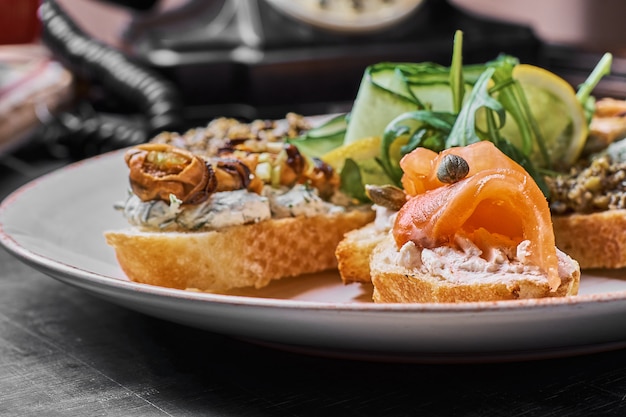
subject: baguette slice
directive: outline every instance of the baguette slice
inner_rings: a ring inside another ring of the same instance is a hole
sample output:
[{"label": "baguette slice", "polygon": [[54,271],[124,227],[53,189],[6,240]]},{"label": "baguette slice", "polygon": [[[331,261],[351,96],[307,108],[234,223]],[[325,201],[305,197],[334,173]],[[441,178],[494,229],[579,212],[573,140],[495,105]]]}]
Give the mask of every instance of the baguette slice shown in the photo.
[{"label": "baguette slice", "polygon": [[553,216],[553,222],[556,244],[561,249],[579,262],[581,269],[598,268],[621,268],[626,266],[626,210],[618,209],[589,214],[574,214],[562,216]]},{"label": "baguette slice", "polygon": [[[408,268],[396,262],[399,254],[392,236],[388,235],[374,250],[371,259],[371,271],[374,288],[373,299],[379,303],[407,303],[492,301],[565,296],[577,294],[580,280],[580,270],[577,262],[562,252],[557,250],[559,261],[559,272],[562,282],[560,286],[555,292],[551,292],[547,280],[536,275],[511,273],[503,274],[480,272],[470,272],[458,267],[451,261],[444,259],[440,272],[428,271],[424,268]],[[444,276],[442,270],[447,270]]]},{"label": "baguette slice", "polygon": [[334,252],[338,243],[348,231],[358,228],[372,221],[374,214],[371,210],[354,210],[349,212],[315,216],[275,219],[249,225],[236,226],[217,231],[191,232],[150,232],[131,229],[104,232],[106,240],[114,249],[121,268],[131,281],[179,289],[190,289],[211,292],[225,292],[236,288],[251,287],[262,288],[273,280],[337,268],[337,262]]},{"label": "baguette slice", "polygon": [[376,246],[384,239],[388,232],[379,228],[373,221],[363,227],[348,232],[338,245],[335,253],[338,263],[338,270],[341,278],[344,284],[355,283],[371,283],[370,270],[370,256]]}]

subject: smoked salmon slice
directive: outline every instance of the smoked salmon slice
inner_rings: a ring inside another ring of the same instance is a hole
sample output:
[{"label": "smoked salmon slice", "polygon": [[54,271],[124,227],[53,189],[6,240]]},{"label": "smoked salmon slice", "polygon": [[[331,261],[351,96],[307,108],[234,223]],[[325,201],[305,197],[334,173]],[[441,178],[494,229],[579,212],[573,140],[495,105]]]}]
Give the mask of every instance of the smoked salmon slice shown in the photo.
[{"label": "smoked salmon slice", "polygon": [[402,184],[405,191],[408,195],[415,195],[420,194],[428,190],[440,187],[444,185],[437,177],[437,168],[447,155],[452,154],[462,157],[469,165],[469,177],[480,171],[492,168],[507,168],[527,173],[521,166],[496,148],[492,142],[482,141],[467,146],[450,148],[438,153],[426,148],[417,148],[403,157],[399,163],[403,171]]},{"label": "smoked salmon slice", "polygon": [[[401,163],[404,173],[402,181],[409,198],[399,211],[394,224],[393,233],[398,249],[410,240],[419,247],[428,248],[454,244],[455,235],[459,233],[465,236],[485,235],[476,231],[485,231],[492,235],[502,237],[518,246],[523,241],[529,241],[528,249],[524,255],[528,262],[540,268],[547,276],[551,289],[556,290],[560,284],[557,253],[548,202],[536,183],[524,169],[497,149],[491,142],[483,141],[464,147],[450,148],[438,154],[422,148],[417,149],[403,158]],[[465,159],[469,166],[469,172],[465,178],[450,184],[439,181],[436,174],[438,165],[446,154],[451,153]]]}]

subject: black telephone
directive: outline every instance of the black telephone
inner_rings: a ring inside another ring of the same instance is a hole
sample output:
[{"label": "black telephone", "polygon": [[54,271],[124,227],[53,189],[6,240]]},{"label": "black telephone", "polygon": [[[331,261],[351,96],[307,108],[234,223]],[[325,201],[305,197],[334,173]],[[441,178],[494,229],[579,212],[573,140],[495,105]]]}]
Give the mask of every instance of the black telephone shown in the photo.
[{"label": "black telephone", "polygon": [[[39,11],[42,26],[41,40],[51,51],[56,59],[61,62],[73,72],[78,80],[78,91],[86,84],[92,97],[85,98],[80,96],[72,108],[54,115],[44,125],[35,139],[37,145],[49,150],[54,156],[69,157],[73,159],[79,159],[115,149],[145,142],[153,135],[163,130],[178,131],[183,127],[181,113],[182,101],[176,86],[160,74],[135,61],[125,53],[92,38],[79,28],[55,0],[42,0]],[[147,0],[137,0],[125,3],[139,9],[151,8],[155,2]],[[99,92],[100,96],[94,99],[94,91]]]}]

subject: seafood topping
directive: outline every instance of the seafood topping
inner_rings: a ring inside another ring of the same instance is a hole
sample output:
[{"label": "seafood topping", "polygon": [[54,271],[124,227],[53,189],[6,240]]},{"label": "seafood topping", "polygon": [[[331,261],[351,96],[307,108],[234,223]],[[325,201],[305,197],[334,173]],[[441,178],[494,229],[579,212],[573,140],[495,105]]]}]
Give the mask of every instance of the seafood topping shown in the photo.
[{"label": "seafood topping", "polygon": [[216,192],[246,189],[253,192],[260,193],[263,187],[263,182],[253,174],[250,168],[244,161],[234,158],[217,158],[209,162],[202,157],[185,150],[166,144],[151,143],[136,146],[126,152],[125,159],[130,169],[129,177],[132,191],[143,201],[160,200],[169,201],[172,194],[184,204],[197,204],[203,202],[212,194]]},{"label": "seafood topping", "polygon": [[304,174],[305,181],[318,190],[320,196],[324,199],[329,198],[336,192],[339,187],[340,182],[340,178],[336,171],[328,164],[318,158],[312,158],[311,163],[307,164],[307,168]]},{"label": "seafood topping", "polygon": [[169,145],[152,143],[139,145],[128,150],[125,155],[125,160],[130,170],[129,178],[132,191],[143,201],[158,200],[169,201],[171,195],[175,196],[184,203],[198,203],[206,199],[217,188],[217,180],[213,172],[202,158],[184,150]]},{"label": "seafood topping", "polygon": [[257,193],[261,191],[263,184],[259,180],[255,181],[255,178],[250,169],[243,161],[234,158],[218,159],[215,164],[216,166],[215,172],[217,177],[217,191],[227,191],[239,189],[246,189],[253,188]]},{"label": "seafood topping", "polygon": [[[296,184],[306,183],[317,189],[323,199],[329,199],[338,189],[340,180],[336,171],[329,165],[317,158],[309,158],[299,152],[297,147],[291,144],[272,144],[255,150],[242,146],[230,151],[224,149],[220,155],[221,159],[236,159],[242,161],[255,175],[259,182],[264,182],[276,188],[281,187],[292,187]],[[255,187],[254,183],[247,187],[259,193],[261,188]]]},{"label": "seafood topping", "polygon": [[[545,273],[553,290],[559,287],[558,262],[550,212],[547,200],[537,185],[524,169],[497,149],[491,142],[483,141],[468,146],[448,149],[439,154],[418,149],[407,155],[401,162],[404,173],[403,182],[409,198],[399,211],[394,224],[393,233],[398,249],[410,240],[422,248],[454,245],[456,235],[460,234],[470,238],[481,235],[485,231],[495,237],[501,237],[515,245],[528,241],[527,260]],[[449,184],[442,182],[435,173],[447,154],[454,154],[465,160],[469,165],[468,176]]]},{"label": "seafood topping", "polygon": [[281,172],[281,184],[290,186],[296,183],[301,177],[305,169],[307,163],[306,160],[299,151],[297,147],[291,144],[285,144],[283,149],[284,149],[286,156],[285,163]]}]

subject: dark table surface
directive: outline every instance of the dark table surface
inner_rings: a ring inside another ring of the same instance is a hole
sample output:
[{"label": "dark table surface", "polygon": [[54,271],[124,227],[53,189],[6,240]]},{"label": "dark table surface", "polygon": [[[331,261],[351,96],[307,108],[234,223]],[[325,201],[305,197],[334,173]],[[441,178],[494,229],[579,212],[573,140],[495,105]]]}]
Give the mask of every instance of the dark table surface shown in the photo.
[{"label": "dark table surface", "polygon": [[[15,416],[388,416],[626,416],[626,350],[552,359],[502,363],[456,364],[385,363],[309,356],[265,347],[150,317],[104,301],[40,273],[0,249],[0,415]],[[0,160],[0,198],[31,178],[63,164],[57,161],[30,162],[26,167],[14,159]]]}]

